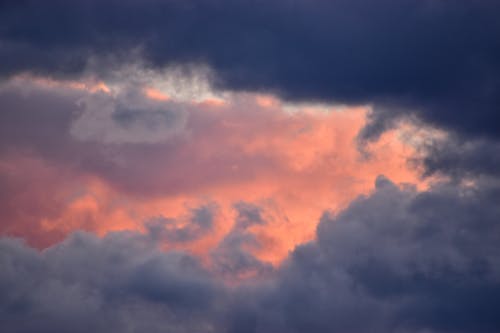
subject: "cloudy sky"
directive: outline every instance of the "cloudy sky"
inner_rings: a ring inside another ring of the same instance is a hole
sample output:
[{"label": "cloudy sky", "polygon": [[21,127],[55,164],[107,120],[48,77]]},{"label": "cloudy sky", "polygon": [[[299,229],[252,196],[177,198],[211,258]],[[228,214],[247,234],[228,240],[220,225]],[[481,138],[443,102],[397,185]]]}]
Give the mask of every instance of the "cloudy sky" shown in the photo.
[{"label": "cloudy sky", "polygon": [[0,2],[0,331],[8,333],[208,332],[249,333],[496,333],[500,331],[500,6],[499,0],[4,0]]}]

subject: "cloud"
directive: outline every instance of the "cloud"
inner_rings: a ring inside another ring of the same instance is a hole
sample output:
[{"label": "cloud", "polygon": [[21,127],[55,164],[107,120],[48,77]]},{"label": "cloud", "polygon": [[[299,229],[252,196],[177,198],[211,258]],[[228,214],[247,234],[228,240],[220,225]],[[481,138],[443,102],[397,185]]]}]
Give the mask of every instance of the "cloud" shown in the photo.
[{"label": "cloud", "polygon": [[500,324],[495,313],[500,292],[500,264],[496,255],[499,238],[498,210],[499,187],[486,182],[474,188],[463,187],[447,184],[440,184],[427,191],[420,192],[410,187],[398,187],[384,177],[378,177],[376,191],[368,196],[362,196],[352,202],[348,208],[337,214],[325,213],[318,227],[316,241],[297,247],[282,267],[273,293],[266,289],[266,295],[258,302],[253,314],[256,318],[256,332],[389,332],[494,332]]},{"label": "cloud", "polygon": [[73,121],[70,133],[80,141],[96,141],[109,144],[132,143],[161,143],[171,138],[182,134],[185,128],[187,112],[178,104],[152,100],[141,95],[136,90],[122,91],[120,96],[113,96],[103,93],[90,95],[78,101],[82,106],[82,110],[78,118]]},{"label": "cloud", "polygon": [[211,258],[213,262],[215,271],[220,275],[235,280],[242,279],[246,279],[257,276],[261,277],[270,274],[273,269],[272,265],[255,257],[253,253],[262,247],[261,243],[254,233],[249,229],[254,225],[262,225],[266,223],[262,216],[260,207],[246,202],[238,202],[233,206],[237,213],[232,229],[227,233],[217,246],[211,253]]},{"label": "cloud", "polygon": [[[252,203],[259,207],[261,216],[267,223],[252,225],[254,236],[262,246],[251,253],[262,260],[277,263],[297,244],[313,237],[316,220],[325,208],[339,209],[361,193],[366,193],[373,187],[372,178],[382,172],[388,172],[396,182],[418,182],[418,175],[405,164],[406,158],[413,155],[413,149],[398,139],[395,132],[384,134],[378,143],[371,144],[372,160],[361,160],[353,143],[359,130],[365,123],[366,108],[340,109],[325,104],[318,110],[311,110],[310,105],[296,105],[293,112],[279,99],[264,104],[265,96],[250,94],[227,94],[223,103],[172,100],[162,101],[148,99],[139,85],[132,80],[107,86],[90,82],[60,81],[29,77],[18,77],[3,84],[0,88],[0,176],[2,182],[0,208],[2,220],[0,231],[5,234],[27,238],[31,245],[45,247],[61,239],[73,230],[82,229],[102,235],[111,230],[142,229],[145,222],[159,216],[173,228],[166,240],[187,250],[209,251],[229,232],[233,221],[233,204],[240,201]],[[207,202],[213,202],[220,206],[210,231],[200,227],[188,226],[190,207],[199,207]],[[148,128],[149,121],[156,124],[152,129]],[[169,115],[167,120],[160,113]]]},{"label": "cloud", "polygon": [[175,219],[167,219],[163,217],[153,219],[145,223],[146,229],[156,241],[163,241],[176,243],[178,242],[182,243],[195,240],[206,235],[212,231],[214,227],[214,221],[218,208],[218,206],[214,203],[209,203],[195,208],[191,208],[188,221],[179,221]]},{"label": "cloud", "polygon": [[1,152],[11,151],[16,147],[30,148],[42,152],[55,158],[67,152],[70,148],[71,139],[67,128],[74,115],[81,111],[76,101],[84,96],[86,92],[69,87],[52,87],[43,83],[37,84],[28,80],[13,80],[0,86],[0,102],[2,109],[0,128],[0,148]]},{"label": "cloud", "polygon": [[102,238],[78,231],[62,242],[42,252],[38,252],[15,240],[4,238],[0,241],[0,291],[0,308],[3,328],[17,332],[118,331],[138,332],[147,329],[152,332],[168,330],[175,332],[212,331],[233,332],[336,332],[495,332],[499,325],[497,313],[500,291],[500,263],[497,255],[500,231],[498,223],[500,190],[496,185],[484,183],[474,189],[450,184],[440,184],[422,193],[411,187],[399,187],[381,176],[377,180],[377,189],[370,195],[360,197],[338,214],[324,213],[315,240],[297,247],[279,269],[270,276],[234,286],[226,286],[209,267],[200,264],[196,258],[176,251],[160,251],[149,233],[126,232],[112,233]]},{"label": "cloud", "polygon": [[[492,333],[498,331],[500,299],[500,223],[499,141],[500,69],[500,4],[494,0],[407,0],[269,1],[51,0],[1,1],[0,6],[0,213],[0,329],[11,332],[193,332]],[[406,123],[445,134],[404,138]],[[418,183],[418,170],[410,170],[407,161],[422,168],[423,176],[433,176],[435,182]],[[372,154],[364,160],[355,145]],[[312,103],[318,103],[323,112],[313,111]],[[7,236],[26,237],[27,244]]]},{"label": "cloud", "polygon": [[[226,89],[276,93],[285,99],[333,101],[346,104],[375,104],[375,118],[379,123],[384,119],[415,114],[426,122],[471,136],[485,135],[498,138],[498,120],[500,59],[498,12],[500,7],[495,0],[457,1],[384,0],[375,2],[363,0],[320,1],[313,4],[307,1],[277,1],[257,3],[253,1],[149,1],[105,1],[48,1],[3,2],[0,19],[4,23],[0,33],[3,76],[26,71],[48,75],[79,76],[86,73],[110,75],[125,64],[138,63],[153,69],[181,65],[205,65],[213,70],[213,85]],[[390,117],[386,117],[386,109],[390,109]]]},{"label": "cloud", "polygon": [[26,247],[17,241],[2,239],[0,259],[3,267],[0,279],[2,294],[0,305],[2,316],[2,329],[14,332],[89,332],[107,332],[111,329],[130,332],[146,330],[156,332],[167,330],[174,332],[210,331],[210,321],[203,317],[210,313],[217,293],[217,284],[199,265],[195,259],[180,253],[161,253],[152,246],[149,238],[134,234],[114,234],[101,239],[86,233],[76,233],[59,245],[40,253]]},{"label": "cloud", "polygon": [[[492,333],[498,331],[500,299],[500,217],[499,148],[500,4],[493,0],[418,0],[258,1],[164,1],[156,0],[96,1],[1,1],[0,6],[0,79],[0,245],[0,328],[12,332],[197,332]],[[408,140],[398,138],[405,121],[444,130],[446,136]],[[418,175],[406,165],[407,159],[423,167],[424,176],[437,176],[439,182],[413,185]],[[355,141],[371,153],[370,159],[361,159]],[[310,111],[312,103],[322,103],[325,112]],[[6,236],[24,236],[29,244]],[[287,107],[284,103],[305,103]]]},{"label": "cloud", "polygon": [[472,140],[464,140],[463,138],[454,136],[449,136],[445,138],[433,140],[422,146],[420,155],[414,157],[414,162],[423,167],[425,176],[437,174],[448,176],[458,179],[484,177],[490,177],[497,178],[500,174],[500,143],[495,140],[480,139]]}]

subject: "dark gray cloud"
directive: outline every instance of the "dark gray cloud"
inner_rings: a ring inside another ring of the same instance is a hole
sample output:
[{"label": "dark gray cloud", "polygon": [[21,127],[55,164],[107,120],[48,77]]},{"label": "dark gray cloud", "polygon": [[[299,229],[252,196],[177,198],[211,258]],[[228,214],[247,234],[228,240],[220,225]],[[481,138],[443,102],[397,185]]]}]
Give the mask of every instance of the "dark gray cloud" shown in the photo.
[{"label": "dark gray cloud", "polygon": [[237,214],[234,228],[237,230],[245,230],[253,225],[261,225],[266,223],[262,215],[262,209],[258,206],[250,203],[244,202],[239,202],[233,205],[235,210],[236,210]]},{"label": "dark gray cloud", "polygon": [[481,184],[476,188],[459,188],[444,184],[426,192],[420,193],[411,188],[404,190],[399,189],[393,184],[384,179],[377,182],[377,190],[374,195],[354,201],[347,210],[334,217],[325,215],[318,229],[318,242],[319,250],[332,266],[340,266],[351,280],[353,291],[377,300],[379,310],[385,307],[393,308],[387,319],[392,328],[466,332],[470,331],[493,332],[499,325],[494,309],[497,305],[495,298],[500,294],[500,263],[495,255],[500,233],[498,218],[500,211],[495,203],[500,199],[498,186]]},{"label": "dark gray cloud", "polygon": [[467,140],[455,136],[451,136],[444,139],[436,140],[422,146],[420,154],[411,160],[417,165],[423,167],[424,172],[424,176],[436,175],[434,174],[449,176],[459,180],[465,178],[488,177],[496,177],[500,176],[500,144],[498,141],[485,139]]},{"label": "dark gray cloud", "polygon": [[214,268],[221,276],[233,279],[244,278],[251,276],[261,276],[269,275],[273,269],[271,264],[260,260],[253,255],[252,252],[261,248],[261,244],[257,237],[249,230],[252,226],[265,224],[266,222],[262,216],[261,208],[259,206],[245,202],[239,202],[233,205],[236,212],[236,217],[232,228],[211,253],[211,258],[214,264]]},{"label": "dark gray cloud", "polygon": [[498,201],[500,197],[498,185],[480,184],[475,188],[461,188],[443,183],[428,191],[420,192],[411,187],[399,188],[385,178],[378,178],[375,194],[358,198],[345,210],[336,215],[324,214],[318,227],[317,241],[297,247],[280,271],[278,284],[274,292],[267,293],[257,308],[266,306],[266,311],[255,311],[258,326],[263,325],[261,332],[466,332],[496,332],[500,323],[496,314],[500,292],[500,263],[496,255],[500,234]]},{"label": "dark gray cloud", "polygon": [[0,13],[0,54],[2,58],[1,72],[6,75],[27,71],[38,74],[73,76],[88,72],[108,73],[124,64],[140,62],[153,68],[182,64],[205,64],[214,70],[213,84],[221,88],[272,92],[293,100],[323,100],[350,104],[375,103],[374,119],[380,126],[385,120],[413,113],[426,122],[468,135],[498,137],[500,133],[499,105],[500,87],[498,79],[500,72],[500,4],[496,0],[458,1],[424,0],[350,0],[309,2],[300,0],[264,1],[162,1],[158,0],[136,1],[36,1],[3,1]]},{"label": "dark gray cloud", "polygon": [[0,298],[1,326],[3,331],[14,332],[105,332],[113,331],[132,332],[148,331],[153,332],[179,332],[214,331],[210,326],[214,316],[216,302],[222,299],[216,283],[194,258],[181,253],[163,253],[155,249],[149,237],[136,234],[118,233],[100,239],[85,233],[76,233],[62,243],[41,253],[28,248],[16,240],[2,239],[0,246],[0,260],[2,264],[0,283],[2,294]]},{"label": "dark gray cloud", "polygon": [[492,183],[479,183],[474,187],[459,187],[449,184],[440,184],[422,193],[409,186],[399,188],[384,177],[378,177],[374,194],[356,199],[349,207],[335,215],[325,213],[319,225],[316,240],[297,247],[279,269],[269,276],[231,287],[224,286],[213,273],[191,256],[177,252],[163,252],[158,250],[151,234],[141,234],[130,232],[112,233],[102,238],[79,232],[43,252],[38,252],[17,241],[5,238],[0,241],[0,310],[2,329],[11,332],[106,332],[113,331],[136,332],[147,331],[192,332],[425,332],[483,333],[496,332],[500,324],[497,313],[500,297],[500,260],[497,255],[500,242],[499,206],[500,188]]},{"label": "dark gray cloud", "polygon": [[162,217],[153,219],[145,223],[148,231],[156,241],[176,242],[185,242],[195,240],[207,235],[213,230],[215,217],[217,213],[218,207],[215,203],[210,203],[194,208],[190,209],[189,215],[186,221],[179,221],[176,219],[169,219]]}]

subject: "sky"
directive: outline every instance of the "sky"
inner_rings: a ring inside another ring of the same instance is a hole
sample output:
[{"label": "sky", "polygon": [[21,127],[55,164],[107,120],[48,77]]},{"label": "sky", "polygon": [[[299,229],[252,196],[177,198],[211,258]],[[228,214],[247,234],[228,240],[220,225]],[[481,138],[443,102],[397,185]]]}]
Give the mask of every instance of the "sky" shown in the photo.
[{"label": "sky", "polygon": [[2,0],[0,8],[0,331],[10,333],[146,332],[311,333],[497,333],[500,325],[500,2],[493,0],[81,0]]}]

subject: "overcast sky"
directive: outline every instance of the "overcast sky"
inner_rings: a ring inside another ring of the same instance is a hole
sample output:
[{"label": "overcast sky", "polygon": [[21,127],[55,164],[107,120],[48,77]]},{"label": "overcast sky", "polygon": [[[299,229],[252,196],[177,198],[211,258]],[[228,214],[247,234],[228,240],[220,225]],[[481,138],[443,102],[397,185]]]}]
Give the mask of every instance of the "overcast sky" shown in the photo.
[{"label": "overcast sky", "polygon": [[146,332],[325,333],[497,333],[500,326],[500,1],[493,0],[124,0],[0,0],[0,331],[9,333]]}]

